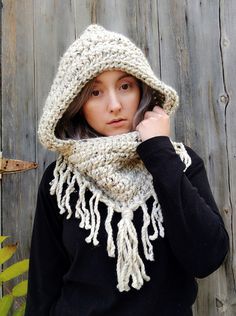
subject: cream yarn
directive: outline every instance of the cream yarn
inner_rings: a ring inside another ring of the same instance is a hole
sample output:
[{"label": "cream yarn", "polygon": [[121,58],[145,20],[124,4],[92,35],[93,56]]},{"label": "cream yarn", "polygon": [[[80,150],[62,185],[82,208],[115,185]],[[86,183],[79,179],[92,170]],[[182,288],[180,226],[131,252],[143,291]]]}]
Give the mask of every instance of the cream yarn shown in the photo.
[{"label": "cream yarn", "polygon": [[[140,233],[144,256],[146,260],[154,261],[154,254],[152,242],[160,236],[164,237],[163,217],[160,205],[152,183],[152,177],[143,164],[136,151],[138,145],[141,141],[137,132],[114,136],[93,138],[77,141],[72,154],[61,156],[57,161],[54,173],[54,178],[51,184],[51,194],[56,194],[58,206],[61,214],[67,213],[67,220],[73,215],[78,218],[80,227],[88,230],[89,234],[85,241],[95,245],[99,244],[98,236],[100,225],[99,203],[103,202],[107,207],[107,214],[105,225],[107,236],[107,252],[110,257],[117,257],[117,288],[121,291],[127,291],[131,288],[128,282],[132,281],[132,288],[140,289],[145,281],[150,279],[145,270],[145,265],[139,253],[138,247],[139,243],[136,229],[133,223],[134,212],[138,210],[143,212],[143,225]],[[176,152],[187,167],[191,164],[191,160],[182,143],[173,143]],[[118,232],[115,243],[111,223],[114,212],[120,213],[120,220],[118,224]],[[74,212],[71,208],[70,197],[75,190],[77,184],[79,188],[78,197]],[[87,189],[93,194],[86,204],[85,193]],[[152,209],[148,211],[147,202],[152,197]],[[67,187],[63,190],[65,183]],[[152,234],[149,233],[151,227]]]},{"label": "cream yarn", "polygon": [[[178,97],[176,92],[156,77],[142,51],[133,44],[129,39],[122,35],[114,32],[108,31],[99,25],[92,24],[82,34],[68,49],[60,60],[59,67],[44,107],[38,130],[39,139],[45,147],[60,154],[54,170],[54,178],[51,183],[50,193],[56,196],[61,215],[65,213],[68,219],[72,216],[78,218],[79,226],[89,232],[85,242],[99,244],[98,235],[101,222],[99,203],[104,203],[107,208],[107,214],[105,222],[105,228],[107,235],[107,250],[109,257],[116,257],[117,287],[119,291],[128,291],[132,287],[138,289],[151,278],[146,274],[144,259],[154,261],[153,241],[159,236],[164,237],[163,217],[158,198],[153,187],[152,178],[137,154],[136,149],[140,141],[138,132],[133,132],[121,135],[77,140],[68,139],[66,140],[58,139],[55,134],[56,126],[66,110],[88,81],[104,71],[115,69],[129,73],[147,84],[153,89],[152,104],[161,103],[165,111],[170,115],[178,105]],[[191,164],[191,160],[182,143],[172,143],[176,152],[187,167]],[[143,213],[143,223],[141,232],[137,232],[133,220],[134,212],[138,210]],[[112,221],[114,212],[120,213],[117,236],[113,236]],[[75,210],[71,206],[71,195],[76,194],[75,189],[78,185],[79,190]],[[88,189],[92,195],[90,200],[86,201],[85,194]],[[139,234],[141,238],[143,256],[139,252]],[[149,199],[152,204],[151,210],[146,206]]]},{"label": "cream yarn", "polygon": [[56,138],[55,133],[55,129],[56,125],[69,105],[82,89],[86,83],[103,71],[111,69],[119,69],[132,75],[149,85],[153,90],[153,104],[155,104],[155,99],[163,100],[163,107],[168,114],[172,113],[178,105],[178,96],[175,91],[157,78],[153,72],[147,60],[141,50],[125,36],[114,32],[108,31],[100,25],[92,24],[81,35],[68,49],[60,61],[59,68],[46,101],[40,121],[38,132],[39,138],[42,144],[49,149],[64,152],[69,150],[73,141],[63,140]]}]

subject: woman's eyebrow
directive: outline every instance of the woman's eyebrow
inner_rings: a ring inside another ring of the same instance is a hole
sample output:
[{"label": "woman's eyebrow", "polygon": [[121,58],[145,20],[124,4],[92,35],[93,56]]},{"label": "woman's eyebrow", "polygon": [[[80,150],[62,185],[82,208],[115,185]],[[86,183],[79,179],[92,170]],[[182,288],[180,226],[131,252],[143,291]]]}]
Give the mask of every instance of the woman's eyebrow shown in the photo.
[{"label": "woman's eyebrow", "polygon": [[121,75],[118,79],[118,80],[129,77],[134,77],[132,75],[128,74],[125,74]]},{"label": "woman's eyebrow", "polygon": [[[129,77],[133,78],[133,76],[128,74],[125,74],[121,75],[121,76],[117,78],[117,80],[121,80],[121,79]],[[103,82],[98,79],[97,79],[93,82],[96,83],[101,83]]]}]

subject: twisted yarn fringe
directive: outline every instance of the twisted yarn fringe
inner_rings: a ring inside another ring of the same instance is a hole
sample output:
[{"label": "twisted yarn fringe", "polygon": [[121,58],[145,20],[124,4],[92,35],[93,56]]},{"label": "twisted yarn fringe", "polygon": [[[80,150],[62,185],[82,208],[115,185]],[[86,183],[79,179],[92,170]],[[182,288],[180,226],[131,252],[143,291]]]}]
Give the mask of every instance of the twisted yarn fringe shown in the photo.
[{"label": "twisted yarn fringe", "polygon": [[[105,228],[107,235],[107,252],[109,257],[117,257],[117,264],[116,269],[118,282],[117,287],[120,292],[130,290],[130,280],[132,288],[139,289],[143,286],[144,281],[149,281],[150,277],[146,274],[144,262],[140,256],[138,248],[138,237],[136,229],[133,222],[134,211],[139,208],[142,212],[143,216],[143,223],[140,234],[145,260],[154,261],[154,254],[152,242],[159,237],[164,237],[164,232],[162,211],[156,194],[153,187],[148,197],[139,197],[140,204],[135,203],[131,208],[129,203],[120,205],[117,201],[110,199],[97,187],[77,170],[76,167],[69,162],[61,155],[57,160],[54,172],[54,178],[51,182],[50,195],[56,195],[58,206],[61,214],[67,213],[66,219],[69,219],[73,213],[70,203],[71,194],[75,191],[75,186],[78,185],[78,199],[76,202],[74,216],[79,219],[79,226],[89,231],[89,236],[84,240],[88,243],[93,243],[95,246],[99,244],[98,236],[101,220],[99,209],[99,202],[103,202],[107,207],[107,214],[105,222]],[[177,153],[186,166],[185,171],[191,163],[191,159],[182,144],[172,143]],[[121,216],[118,226],[118,231],[115,243],[114,239],[112,225],[111,225],[114,212],[119,212]],[[152,198],[152,209],[148,213],[148,208],[146,203],[149,198]],[[86,202],[85,194],[88,189],[92,194],[91,198]]]},{"label": "twisted yarn fringe", "polygon": [[185,165],[184,173],[187,169],[191,164],[191,158],[188,154],[183,143],[179,143],[173,142],[171,141],[174,148],[176,152],[179,156],[182,161]]},{"label": "twisted yarn fringe", "polygon": [[[54,171],[54,178],[51,183],[50,194],[52,195],[56,194],[58,206],[60,210],[60,214],[67,212],[67,220],[72,216],[72,212],[70,204],[70,197],[75,189],[75,184],[78,184],[79,190],[78,194],[79,198],[76,203],[75,210],[75,217],[80,219],[79,226],[90,231],[89,235],[85,240],[89,243],[93,243],[96,247],[99,243],[97,238],[101,221],[98,206],[99,202],[104,202],[107,206],[107,214],[105,222],[105,229],[107,233],[107,252],[110,257],[116,257],[115,252],[117,252],[117,277],[118,283],[117,288],[121,291],[127,291],[130,289],[129,284],[131,278],[133,288],[140,289],[144,282],[150,279],[146,273],[144,264],[138,252],[138,239],[136,230],[132,221],[133,217],[133,210],[128,209],[128,205],[124,212],[121,212],[121,218],[118,224],[118,232],[115,244],[114,239],[112,226],[111,224],[114,212],[117,211],[115,203],[112,203],[104,198],[99,190],[92,187],[90,183],[83,179],[80,174],[77,174],[75,170],[72,173],[72,167],[60,156],[57,161]],[[147,206],[145,202],[140,206],[143,212],[143,225],[141,235],[145,258],[152,261],[154,260],[153,247],[150,240],[155,240],[159,236],[164,237],[164,228],[162,225],[163,219],[161,209],[154,190],[151,195],[154,200],[151,213],[149,216]],[[85,193],[87,189],[93,193],[88,203],[89,209],[87,207],[85,197]],[[148,227],[152,225],[153,234],[149,236]],[[65,182],[67,186],[63,195],[63,186]]]},{"label": "twisted yarn fringe", "polygon": [[132,222],[133,216],[133,212],[129,210],[125,210],[122,214],[122,218],[118,224],[117,247],[118,251],[117,266],[117,275],[118,283],[117,288],[121,291],[130,291],[129,282],[130,277],[132,279],[132,288],[140,289],[143,284],[144,280],[149,282],[150,278],[146,273],[144,264],[138,252],[138,242],[137,233],[135,228]]}]

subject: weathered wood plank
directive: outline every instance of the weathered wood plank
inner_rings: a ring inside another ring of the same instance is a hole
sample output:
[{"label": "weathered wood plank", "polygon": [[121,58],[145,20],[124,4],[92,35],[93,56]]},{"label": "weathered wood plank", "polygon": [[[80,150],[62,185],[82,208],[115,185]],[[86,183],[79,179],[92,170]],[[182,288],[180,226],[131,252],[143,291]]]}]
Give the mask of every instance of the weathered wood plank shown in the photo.
[{"label": "weathered wood plank", "polygon": [[[35,161],[35,117],[33,71],[34,70],[33,51],[33,23],[32,19],[33,13],[31,3],[27,0],[19,2],[11,1],[3,1],[2,16],[2,80],[2,113],[3,117],[2,126],[2,145],[4,157],[31,161]],[[3,233],[12,236],[12,241],[19,241],[19,249],[14,259],[28,257],[30,225],[32,218],[32,209],[35,199],[36,191],[34,179],[35,175],[35,171],[29,171],[27,173],[4,175],[2,181],[2,198],[4,202],[2,208],[2,217]]]},{"label": "weathered wood plank", "polygon": [[91,23],[95,23],[96,18],[95,9],[96,5],[96,1],[92,0],[86,1],[81,1],[73,0],[73,4],[72,2],[73,8],[72,8],[74,15],[74,21],[76,33],[75,31],[76,39],[86,27],[88,25]]},{"label": "weathered wood plank", "polygon": [[224,93],[221,98],[225,109],[225,117],[224,124],[226,137],[226,141],[224,149],[226,155],[227,167],[226,171],[228,182],[227,180],[226,188],[229,193],[229,197],[225,204],[225,210],[227,213],[226,223],[230,235],[231,249],[226,268],[227,278],[227,291],[221,300],[220,304],[224,303],[221,309],[225,308],[225,315],[236,315],[236,236],[236,185],[236,131],[236,110],[235,105],[236,101],[235,80],[235,73],[236,57],[235,53],[236,49],[236,23],[235,19],[236,13],[236,8],[235,1],[231,0],[220,1],[220,16],[221,36],[220,40],[222,57],[222,67],[224,71],[223,84],[224,82]]},{"label": "weathered wood plank", "polygon": [[127,2],[103,0],[99,2],[96,2],[96,6],[94,7],[96,14],[96,23],[100,24],[112,31],[119,32],[127,36],[137,44],[146,54],[153,68],[158,76],[160,72],[159,65],[159,49],[158,26],[157,6],[155,1],[140,1],[132,0]]},{"label": "weathered wood plank", "polygon": [[[35,131],[38,127],[38,121],[41,115],[44,104],[54,77],[56,73],[60,58],[70,43],[74,40],[75,36],[74,15],[70,1],[45,1],[34,1],[34,66],[35,94],[35,101],[37,116],[35,123]],[[55,160],[56,155],[45,150],[39,143],[36,137],[36,156],[39,163],[37,178],[38,184],[46,167],[51,161]]]},{"label": "weathered wood plank", "polygon": [[[175,138],[183,141],[195,149],[205,161],[210,183],[219,208],[223,216],[227,216],[223,210],[228,200],[227,177],[227,158],[224,150],[226,142],[224,123],[224,117],[225,105],[221,102],[224,89],[221,54],[219,43],[220,32],[219,23],[219,8],[215,2],[203,1],[159,1],[159,20],[161,39],[161,67],[162,79],[174,86],[179,93],[181,105],[177,113],[175,123]],[[214,316],[219,314],[216,304],[216,297],[220,297],[225,294],[226,282],[223,268],[209,278],[200,282],[199,297],[195,305],[195,315]]]},{"label": "weathered wood plank", "polygon": [[[9,1],[3,1],[2,16],[2,105],[2,149],[4,157],[31,161],[35,161],[35,117],[34,96],[33,71],[34,67],[33,56],[33,24],[32,17],[33,15],[31,3],[25,0],[18,2],[11,0]],[[35,169],[24,173],[4,175],[2,179],[2,234],[12,236],[9,240],[10,243],[18,242],[18,249],[15,255],[7,262],[5,266],[29,256],[29,234],[31,234],[32,209],[34,204],[36,195],[35,176]],[[12,288],[18,281],[14,279],[13,281],[4,283],[4,293],[8,292],[8,288]]]},{"label": "weathered wood plank", "polygon": [[236,167],[236,158],[235,123],[236,113],[234,104],[236,100],[234,85],[236,73],[232,70],[236,62],[235,58],[236,44],[235,40],[236,28],[236,3],[232,0],[206,1],[186,1],[182,0],[150,1],[133,0],[127,1],[110,0],[64,1],[4,0],[3,4],[2,17],[2,111],[3,119],[1,128],[4,157],[29,160],[39,162],[39,170],[21,174],[4,176],[2,183],[2,218],[3,232],[12,235],[14,240],[19,241],[21,246],[18,257],[28,256],[38,183],[46,166],[55,159],[55,155],[47,152],[38,142],[36,132],[40,115],[56,71],[60,58],[66,49],[89,23],[98,23],[112,30],[120,32],[128,36],[145,51],[156,74],[176,89],[180,96],[181,105],[173,122],[173,138],[183,141],[195,149],[204,159],[212,190],[230,235],[231,253],[225,265],[207,279],[199,281],[200,285],[198,299],[194,307],[194,316],[236,315],[235,293],[236,283],[235,231],[236,223],[235,215],[236,195],[235,191]]}]

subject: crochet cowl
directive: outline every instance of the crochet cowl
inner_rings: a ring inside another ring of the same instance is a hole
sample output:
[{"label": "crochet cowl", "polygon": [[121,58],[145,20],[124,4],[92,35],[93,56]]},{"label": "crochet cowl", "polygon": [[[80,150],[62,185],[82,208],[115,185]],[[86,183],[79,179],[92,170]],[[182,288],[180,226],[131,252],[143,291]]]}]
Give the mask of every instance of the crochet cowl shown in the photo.
[{"label": "crochet cowl", "polygon": [[141,80],[153,89],[153,105],[155,105],[155,100],[161,101],[164,110],[170,115],[178,105],[178,96],[174,89],[165,84],[156,77],[142,51],[132,42],[128,38],[121,34],[109,31],[99,25],[93,24],[86,28],[79,38],[69,47],[61,59],[59,65],[58,70],[45,103],[42,116],[39,124],[38,135],[41,142],[44,146],[53,151],[59,151],[64,152],[71,149],[71,145],[75,142],[71,140],[64,140],[58,139],[55,135],[55,129],[58,122],[69,105],[82,89],[86,83],[102,72],[106,70],[118,69],[128,73]]},{"label": "crochet cowl", "polygon": [[[117,287],[119,291],[129,291],[131,286],[136,289],[140,289],[146,281],[151,280],[146,272],[144,259],[153,261],[155,252],[153,242],[159,236],[164,238],[164,230],[161,206],[153,186],[152,176],[147,170],[137,153],[137,147],[141,142],[138,131],[115,136],[91,138],[78,141],[74,147],[73,153],[61,155],[58,159],[54,171],[54,178],[51,183],[50,193],[56,196],[60,214],[67,214],[66,218],[69,219],[73,216],[78,218],[79,227],[88,230],[88,235],[85,241],[95,246],[99,244],[98,234],[100,230],[101,219],[99,203],[104,203],[106,207],[105,229],[107,234],[107,250],[108,256],[116,258]],[[172,142],[174,148],[179,157],[185,165],[185,171],[191,163],[191,159],[182,143]],[[137,231],[133,222],[134,212],[141,212],[143,220],[141,231]],[[114,211],[121,215],[117,227],[118,234],[114,236],[113,229],[114,225],[113,220]],[[77,200],[75,206],[71,206],[71,197],[77,193]],[[91,199],[85,198],[88,190],[91,194]],[[143,254],[139,252],[139,244],[142,244]]]},{"label": "crochet cowl", "polygon": [[[145,282],[150,280],[145,268],[145,260],[154,260],[154,248],[153,241],[159,237],[164,237],[164,231],[162,211],[153,184],[152,176],[147,170],[137,153],[137,146],[142,142],[138,132],[106,137],[99,137],[76,140],[69,139],[63,140],[56,137],[55,130],[57,124],[70,104],[89,80],[106,70],[116,69],[129,73],[147,84],[153,89],[152,104],[156,102],[163,107],[167,114],[171,114],[178,105],[178,97],[175,91],[156,77],[142,51],[123,35],[108,31],[98,25],[90,25],[82,34],[68,49],[60,61],[59,67],[44,107],[38,131],[40,141],[48,149],[59,152],[52,180],[50,184],[50,193],[56,196],[57,204],[61,214],[66,214],[66,218],[76,217],[80,228],[88,230],[88,235],[85,241],[95,245],[99,244],[99,233],[101,221],[100,208],[100,203],[104,203],[107,211],[106,218],[104,225],[107,236],[107,255],[116,259],[117,287],[119,291],[129,291],[131,287],[139,290]],[[175,151],[185,165],[185,170],[191,164],[191,160],[183,144],[172,142]],[[143,215],[143,221],[141,231],[137,233],[133,218],[136,211]],[[117,236],[113,235],[113,212],[119,213],[120,219],[117,225]],[[70,201],[73,194],[78,195],[75,205]],[[91,194],[89,201],[86,194],[89,190]],[[140,254],[140,243],[144,252]]]}]

